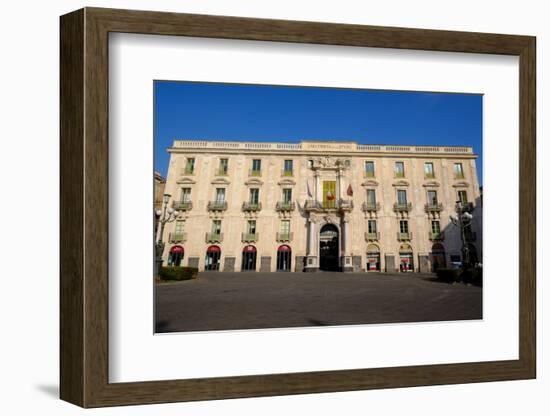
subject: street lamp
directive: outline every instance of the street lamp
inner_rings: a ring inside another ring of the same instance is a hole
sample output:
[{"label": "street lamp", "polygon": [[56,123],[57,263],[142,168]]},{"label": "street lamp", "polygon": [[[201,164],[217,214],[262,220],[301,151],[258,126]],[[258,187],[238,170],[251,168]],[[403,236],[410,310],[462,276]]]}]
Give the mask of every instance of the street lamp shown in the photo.
[{"label": "street lamp", "polygon": [[466,240],[465,229],[471,225],[473,217],[471,213],[464,209],[464,204],[460,201],[456,201],[456,208],[457,216],[450,216],[450,219],[453,225],[459,227],[461,237],[463,258],[462,267],[465,270],[470,263],[469,250]]},{"label": "street lamp", "polygon": [[158,276],[158,274],[163,262],[162,257],[164,250],[165,244],[163,240],[164,228],[166,223],[172,222],[176,219],[179,214],[178,211],[168,207],[168,203],[170,199],[171,195],[166,193],[163,196],[163,207],[161,210],[157,210],[156,214],[159,218],[158,220],[161,226],[160,231],[158,235],[158,239],[155,246],[155,276]]}]

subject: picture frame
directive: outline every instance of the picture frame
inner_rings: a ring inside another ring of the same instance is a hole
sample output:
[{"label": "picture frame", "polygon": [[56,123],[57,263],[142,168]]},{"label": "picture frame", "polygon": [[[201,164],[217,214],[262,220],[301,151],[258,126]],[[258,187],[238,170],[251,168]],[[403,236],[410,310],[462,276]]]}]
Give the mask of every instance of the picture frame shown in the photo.
[{"label": "picture frame", "polygon": [[[95,407],[328,392],[526,379],[536,377],[536,121],[536,38],[525,36],[292,21],[93,8],[85,8],[60,17],[60,137],[61,145],[60,188],[60,395],[61,399],[83,407]],[[111,32],[331,45],[507,55],[519,56],[519,192],[521,196],[519,211],[519,360],[509,360],[310,372],[118,383],[109,383],[108,318],[109,314],[108,183],[108,102],[109,82],[108,37]]]}]

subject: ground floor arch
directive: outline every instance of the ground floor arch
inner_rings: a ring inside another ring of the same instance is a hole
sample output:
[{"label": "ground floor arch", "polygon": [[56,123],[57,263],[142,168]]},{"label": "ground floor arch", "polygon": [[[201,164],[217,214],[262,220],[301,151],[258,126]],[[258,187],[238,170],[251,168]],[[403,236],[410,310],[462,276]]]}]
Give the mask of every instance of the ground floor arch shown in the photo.
[{"label": "ground floor arch", "polygon": [[436,243],[432,245],[430,256],[431,266],[432,272],[436,272],[440,268],[446,268],[446,255],[445,248],[441,243]]},{"label": "ground floor arch", "polygon": [[319,238],[319,266],[321,270],[332,271],[337,271],[340,269],[339,264],[339,240],[340,236],[339,229],[333,224],[326,224],[320,229]]},{"label": "ground floor arch", "polygon": [[280,245],[277,250],[277,271],[291,271],[292,255],[292,251],[289,245]]},{"label": "ground floor arch", "polygon": [[241,271],[255,271],[256,269],[257,249],[252,245],[248,245],[243,248],[242,254]]},{"label": "ground floor arch", "polygon": [[168,259],[168,266],[181,266],[184,256],[184,249],[181,245],[176,245],[170,248]]},{"label": "ground floor arch", "polygon": [[414,272],[414,263],[413,250],[410,244],[405,243],[400,245],[399,250],[399,272]]},{"label": "ground floor arch", "polygon": [[380,249],[376,244],[372,243],[367,246],[367,252],[366,256],[367,260],[366,269],[368,272],[372,272],[381,271]]},{"label": "ground floor arch", "polygon": [[221,255],[221,247],[214,245],[207,247],[207,250],[205,260],[205,270],[214,271],[220,271]]}]

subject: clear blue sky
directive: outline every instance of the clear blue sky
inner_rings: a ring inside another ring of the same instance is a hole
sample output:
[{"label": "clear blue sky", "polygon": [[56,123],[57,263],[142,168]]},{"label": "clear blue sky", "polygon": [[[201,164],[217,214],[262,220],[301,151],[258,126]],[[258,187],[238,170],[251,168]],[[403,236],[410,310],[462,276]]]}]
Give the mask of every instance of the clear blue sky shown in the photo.
[{"label": "clear blue sky", "polygon": [[303,139],[317,139],[347,141],[370,144],[451,145],[463,145],[472,146],[478,155],[477,166],[480,186],[482,182],[482,95],[374,90],[232,84],[154,81],[155,105],[155,169],[165,176],[169,157],[166,150],[175,138],[252,141],[298,142]]}]

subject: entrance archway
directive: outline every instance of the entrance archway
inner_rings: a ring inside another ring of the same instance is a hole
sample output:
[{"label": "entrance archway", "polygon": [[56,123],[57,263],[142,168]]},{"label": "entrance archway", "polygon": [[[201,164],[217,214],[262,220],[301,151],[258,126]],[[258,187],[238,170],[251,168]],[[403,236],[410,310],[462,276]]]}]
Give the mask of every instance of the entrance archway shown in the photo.
[{"label": "entrance archway", "polygon": [[413,253],[412,247],[408,244],[401,244],[399,251],[400,263],[399,268],[400,272],[414,272]]},{"label": "entrance archway", "polygon": [[218,246],[209,246],[207,249],[205,261],[205,270],[215,271],[219,271],[220,267],[221,252],[221,248]]},{"label": "entrance archway", "polygon": [[435,243],[432,247],[431,256],[431,264],[432,272],[436,272],[438,268],[446,268],[446,256],[445,249],[443,245],[439,243]]},{"label": "entrance archway", "polygon": [[168,262],[168,266],[180,266],[184,256],[184,249],[182,246],[176,245],[171,248],[169,252]]},{"label": "entrance archway", "polygon": [[367,263],[366,270],[369,272],[376,271],[380,271],[381,264],[380,263],[380,252],[379,247],[375,244],[369,244],[367,247]]},{"label": "entrance archway", "polygon": [[277,271],[291,271],[291,262],[292,252],[291,248],[287,245],[280,245],[277,251]]},{"label": "entrance archway", "polygon": [[241,271],[256,271],[256,263],[257,251],[255,247],[251,245],[243,247]]},{"label": "entrance archway", "polygon": [[320,269],[328,271],[339,271],[339,230],[334,224],[327,224],[321,227],[319,241],[320,247],[319,251],[320,257]]}]

